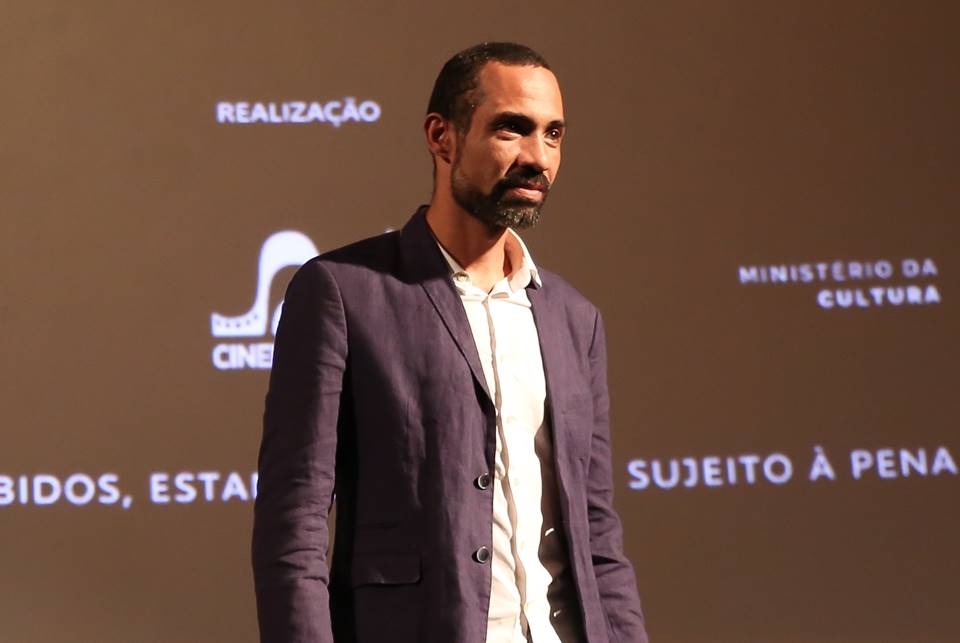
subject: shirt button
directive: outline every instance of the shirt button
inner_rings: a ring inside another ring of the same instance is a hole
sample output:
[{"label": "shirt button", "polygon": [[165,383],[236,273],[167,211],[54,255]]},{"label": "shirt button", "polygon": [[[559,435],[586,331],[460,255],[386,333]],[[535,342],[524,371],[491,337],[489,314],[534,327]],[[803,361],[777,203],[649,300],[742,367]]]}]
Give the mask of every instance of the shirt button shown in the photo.
[{"label": "shirt button", "polygon": [[485,546],[481,546],[473,553],[473,557],[476,562],[483,564],[489,561],[491,555],[489,549]]},{"label": "shirt button", "polygon": [[478,489],[483,490],[487,489],[490,485],[491,481],[491,476],[485,472],[479,476],[474,480],[474,484]]}]

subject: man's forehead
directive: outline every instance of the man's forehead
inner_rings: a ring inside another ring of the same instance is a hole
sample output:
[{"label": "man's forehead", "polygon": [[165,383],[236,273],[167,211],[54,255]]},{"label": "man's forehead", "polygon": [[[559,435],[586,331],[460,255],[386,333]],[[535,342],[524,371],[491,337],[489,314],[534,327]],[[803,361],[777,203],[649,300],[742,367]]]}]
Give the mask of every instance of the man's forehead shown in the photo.
[{"label": "man's forehead", "polygon": [[481,69],[478,76],[482,107],[494,111],[511,108],[516,109],[524,108],[549,113],[544,115],[551,119],[563,119],[562,99],[557,79],[551,71],[543,67],[528,65],[509,65],[497,62],[489,62]]}]

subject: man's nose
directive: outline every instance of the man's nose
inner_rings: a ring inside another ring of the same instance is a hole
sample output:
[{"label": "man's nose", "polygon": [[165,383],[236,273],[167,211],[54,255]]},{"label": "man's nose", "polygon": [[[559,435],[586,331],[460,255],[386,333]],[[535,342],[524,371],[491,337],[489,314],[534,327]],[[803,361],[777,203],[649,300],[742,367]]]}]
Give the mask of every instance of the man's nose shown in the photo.
[{"label": "man's nose", "polygon": [[525,137],[521,147],[520,155],[518,159],[518,164],[533,168],[539,173],[545,172],[549,166],[549,150],[543,137],[536,134],[532,134]]}]

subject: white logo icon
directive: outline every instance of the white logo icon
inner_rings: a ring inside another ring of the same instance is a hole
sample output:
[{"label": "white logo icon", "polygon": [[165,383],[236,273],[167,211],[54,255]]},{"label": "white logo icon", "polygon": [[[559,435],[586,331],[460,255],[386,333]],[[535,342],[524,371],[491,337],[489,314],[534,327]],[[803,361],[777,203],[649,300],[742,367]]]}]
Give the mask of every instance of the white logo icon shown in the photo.
[{"label": "white logo icon", "polygon": [[[299,266],[318,254],[317,248],[307,236],[297,231],[282,231],[273,234],[265,241],[260,251],[256,292],[252,306],[246,313],[236,316],[228,316],[217,313],[211,313],[211,332],[214,337],[262,337],[267,334],[268,311],[271,287],[274,278],[283,268]],[[218,344],[213,351],[213,365],[219,369],[270,368],[272,361],[272,343]],[[270,325],[271,333],[275,335],[283,304],[282,300],[273,312]]]},{"label": "white logo icon", "polygon": [[[286,267],[299,266],[318,254],[316,247],[306,235],[295,231],[282,231],[269,236],[262,246],[259,260],[257,289],[252,307],[248,312],[240,316],[230,317],[215,313],[211,314],[211,332],[214,337],[253,337],[266,335],[267,313],[271,284],[276,274]],[[272,318],[271,331],[275,334],[282,305],[282,301],[277,307]]]}]

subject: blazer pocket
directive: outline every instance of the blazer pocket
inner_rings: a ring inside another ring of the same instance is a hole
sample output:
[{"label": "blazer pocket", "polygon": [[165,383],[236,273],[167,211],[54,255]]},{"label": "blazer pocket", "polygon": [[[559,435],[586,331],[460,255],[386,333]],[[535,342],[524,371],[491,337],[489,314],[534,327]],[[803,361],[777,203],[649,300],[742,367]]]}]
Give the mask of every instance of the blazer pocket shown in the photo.
[{"label": "blazer pocket", "polygon": [[379,552],[371,553],[355,554],[352,562],[351,579],[351,587],[355,588],[367,585],[404,585],[417,583],[421,576],[421,561],[419,552]]}]

